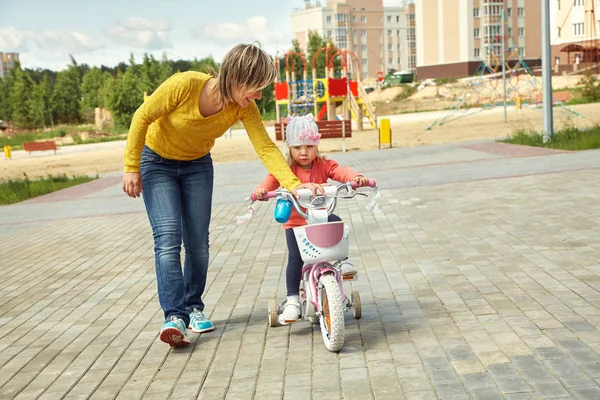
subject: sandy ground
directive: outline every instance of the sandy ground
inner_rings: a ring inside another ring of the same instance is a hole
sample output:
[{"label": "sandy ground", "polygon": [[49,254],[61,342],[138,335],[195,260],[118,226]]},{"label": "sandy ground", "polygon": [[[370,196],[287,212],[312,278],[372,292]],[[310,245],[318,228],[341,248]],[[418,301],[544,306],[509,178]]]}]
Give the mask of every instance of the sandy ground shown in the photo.
[{"label": "sandy ground", "polygon": [[[393,143],[393,147],[404,147],[499,138],[508,136],[517,129],[529,129],[542,130],[542,109],[508,109],[508,122],[504,123],[504,115],[502,106],[483,111],[432,112],[384,116],[379,118],[389,118],[391,122]],[[14,151],[12,160],[0,160],[0,180],[22,178],[24,173],[31,178],[62,174],[73,175],[91,175],[122,171],[122,159],[125,141],[102,143],[91,145],[67,146],[59,149],[57,156],[50,152],[35,152],[30,155],[22,151]],[[249,140],[242,131],[236,131],[231,138],[223,137],[217,140],[212,152],[213,158],[216,163],[253,160],[258,158]],[[571,107],[575,111],[581,115],[583,119],[558,107],[554,108],[555,129],[559,129],[567,122],[580,126],[600,124],[600,104],[585,104]],[[346,150],[351,151],[378,149],[378,130],[355,131],[352,138],[346,139]],[[341,139],[328,139],[321,142],[320,149],[322,153],[330,153],[341,152],[343,143]],[[435,120],[445,115],[452,120],[427,130]]]}]

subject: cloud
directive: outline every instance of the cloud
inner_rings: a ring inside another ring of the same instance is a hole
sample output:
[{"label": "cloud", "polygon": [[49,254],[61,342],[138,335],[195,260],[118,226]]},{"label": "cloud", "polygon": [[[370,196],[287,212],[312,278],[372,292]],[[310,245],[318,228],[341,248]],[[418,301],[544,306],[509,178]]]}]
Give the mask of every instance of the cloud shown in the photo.
[{"label": "cloud", "polygon": [[0,28],[0,48],[6,51],[11,51],[23,53],[33,51],[35,45],[35,51],[59,54],[61,53],[68,54],[82,53],[92,51],[103,47],[102,44],[94,40],[85,34],[75,31],[45,31],[40,33],[23,30],[19,30],[13,27],[8,27],[4,28]]},{"label": "cloud", "polygon": [[168,48],[172,47],[169,37],[170,26],[166,20],[162,19],[129,18],[119,21],[116,25],[105,30],[105,33],[115,42],[127,46],[139,47],[148,50],[154,50]]},{"label": "cloud", "polygon": [[243,24],[238,24],[230,22],[226,22],[207,24],[200,26],[191,32],[197,38],[210,41],[222,45],[227,45],[235,43],[257,41],[264,45],[280,42],[284,35],[277,31],[270,29],[267,24],[266,17],[256,16],[250,18]]},{"label": "cloud", "polygon": [[9,26],[10,27],[0,28],[0,48],[7,52],[26,52],[30,50],[29,41],[32,37],[32,32],[17,30],[16,28]]}]

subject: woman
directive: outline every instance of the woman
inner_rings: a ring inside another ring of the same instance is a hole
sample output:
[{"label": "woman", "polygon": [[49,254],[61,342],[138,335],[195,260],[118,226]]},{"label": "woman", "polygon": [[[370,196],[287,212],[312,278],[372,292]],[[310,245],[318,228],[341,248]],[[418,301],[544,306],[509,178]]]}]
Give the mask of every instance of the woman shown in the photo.
[{"label": "woman", "polygon": [[[215,141],[240,119],[243,123],[250,139],[262,162],[284,187],[293,191],[302,187],[322,191],[321,186],[313,183],[302,184],[293,173],[277,147],[268,136],[254,100],[261,99],[261,91],[275,80],[277,71],[270,57],[257,46],[241,44],[233,48],[223,59],[218,76],[191,71],[176,74],[164,82],[139,108],[134,115],[130,129],[124,159],[123,191],[131,197],[139,197],[143,191],[143,198],[153,233],[159,301],[166,319],[161,329],[160,340],[174,346],[190,344],[185,330],[188,326],[196,333],[212,331],[215,325],[204,315],[203,292],[205,288],[209,256],[209,226],[211,214],[213,183],[213,167],[210,151]],[[185,249],[185,259],[182,272],[180,253],[182,241]]]}]

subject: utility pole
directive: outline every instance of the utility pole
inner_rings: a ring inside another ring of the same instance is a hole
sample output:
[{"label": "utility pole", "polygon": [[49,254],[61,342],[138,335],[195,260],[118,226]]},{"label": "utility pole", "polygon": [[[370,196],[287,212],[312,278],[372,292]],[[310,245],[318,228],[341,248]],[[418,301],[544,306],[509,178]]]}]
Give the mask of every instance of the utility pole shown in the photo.
[{"label": "utility pole", "polygon": [[502,29],[502,37],[501,48],[502,56],[501,60],[502,64],[503,93],[504,120],[505,124],[507,121],[507,105],[506,98],[507,94],[506,77],[506,47],[505,42],[506,38],[505,25],[505,9],[503,6],[502,11],[501,19]]},{"label": "utility pole", "polygon": [[541,23],[542,29],[542,85],[543,89],[542,93],[543,109],[543,141],[546,142],[553,136],[553,120],[552,97],[552,69],[550,33],[550,7],[549,0],[541,0],[542,19]]}]

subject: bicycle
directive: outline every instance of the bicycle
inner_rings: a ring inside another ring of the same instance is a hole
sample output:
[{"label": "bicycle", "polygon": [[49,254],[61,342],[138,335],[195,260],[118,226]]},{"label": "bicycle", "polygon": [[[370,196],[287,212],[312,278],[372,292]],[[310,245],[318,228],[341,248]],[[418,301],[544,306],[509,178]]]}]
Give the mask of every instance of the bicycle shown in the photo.
[{"label": "bicycle", "polygon": [[[276,198],[289,201],[299,214],[307,220],[307,225],[293,228],[294,232],[304,264],[300,286],[300,319],[308,320],[312,323],[319,323],[326,348],[330,351],[337,352],[343,347],[345,331],[344,313],[351,310],[355,319],[361,319],[362,309],[359,291],[344,290],[344,286],[357,279],[356,275],[342,276],[341,270],[343,263],[348,263],[349,245],[348,235],[349,231],[343,221],[328,222],[328,216],[336,209],[338,197],[348,199],[360,195],[367,196],[367,194],[355,191],[358,185],[352,181],[333,186],[324,186],[325,195],[312,196],[312,191],[308,189],[299,189],[297,198],[284,188],[266,193],[263,199]],[[274,327],[279,324],[278,317],[282,312],[287,300],[277,303],[275,299],[270,299],[268,306],[269,326]],[[370,179],[366,185],[378,191],[375,179]],[[256,197],[252,194],[252,202],[257,201]],[[342,196],[339,193],[345,190],[346,194]],[[350,298],[345,294],[351,291]]]}]

